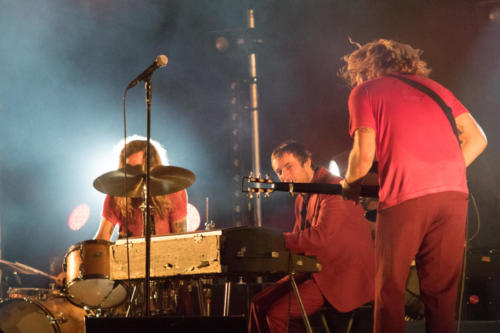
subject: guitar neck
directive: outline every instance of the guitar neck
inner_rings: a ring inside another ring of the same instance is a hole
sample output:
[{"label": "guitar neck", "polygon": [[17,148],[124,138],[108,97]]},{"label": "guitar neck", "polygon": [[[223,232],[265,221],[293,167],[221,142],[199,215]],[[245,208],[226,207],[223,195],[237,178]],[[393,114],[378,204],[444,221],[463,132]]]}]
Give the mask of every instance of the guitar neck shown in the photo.
[{"label": "guitar neck", "polygon": [[[342,193],[342,189],[341,185],[337,184],[315,183],[297,183],[275,182],[274,185],[274,191],[282,191],[298,193],[310,193],[327,194],[331,194],[338,195]],[[360,196],[365,197],[378,197],[379,186],[366,185],[361,187]]]}]

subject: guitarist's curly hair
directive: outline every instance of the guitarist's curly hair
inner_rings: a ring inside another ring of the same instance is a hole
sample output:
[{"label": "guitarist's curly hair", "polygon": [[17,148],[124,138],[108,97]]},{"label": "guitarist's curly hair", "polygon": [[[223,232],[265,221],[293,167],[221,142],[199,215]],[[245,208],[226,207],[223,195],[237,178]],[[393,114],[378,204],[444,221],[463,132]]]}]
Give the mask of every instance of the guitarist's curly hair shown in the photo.
[{"label": "guitarist's curly hair", "polygon": [[401,43],[392,40],[380,39],[363,45],[355,43],[359,48],[353,52],[343,57],[346,64],[339,71],[338,76],[344,79],[349,86],[353,87],[365,81],[394,73],[413,74],[427,77],[431,71],[426,62],[421,59],[422,50],[414,48],[410,45]]},{"label": "guitarist's curly hair", "polygon": [[287,140],[275,148],[271,154],[271,158],[279,158],[283,156],[283,154],[288,153],[292,154],[298,159],[301,164],[304,164],[307,160],[311,158],[312,154],[304,145],[297,142],[293,140]]}]

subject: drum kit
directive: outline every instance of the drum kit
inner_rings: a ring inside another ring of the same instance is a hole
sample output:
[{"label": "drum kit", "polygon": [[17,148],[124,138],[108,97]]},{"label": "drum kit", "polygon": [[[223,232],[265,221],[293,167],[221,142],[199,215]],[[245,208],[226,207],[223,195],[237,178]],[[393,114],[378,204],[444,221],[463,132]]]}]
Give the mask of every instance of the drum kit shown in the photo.
[{"label": "drum kit", "polygon": [[[84,332],[84,319],[87,312],[82,308],[71,303],[66,292],[54,289],[30,288],[9,288],[8,293],[8,299],[0,303],[0,332],[39,332],[43,333],[56,332]],[[50,275],[29,266],[16,262],[11,262],[4,260],[0,260],[0,268],[4,271],[11,271],[15,275],[21,274],[30,275],[41,275],[56,281],[57,277]]]},{"label": "drum kit", "polygon": [[[68,250],[63,261],[66,283],[62,290],[34,288],[8,288],[8,298],[0,303],[0,332],[41,332],[71,333],[85,331],[84,316],[119,316],[140,315],[144,306],[139,298],[144,282],[131,282],[129,286],[126,282],[110,280],[109,261],[109,250],[111,242],[103,240],[87,240],[73,245]],[[105,194],[134,198],[144,198],[146,177],[141,167],[127,167],[103,174],[94,181],[94,187]],[[150,196],[164,195],[177,192],[190,186],[195,181],[195,175],[189,170],[173,166],[156,166],[151,169],[149,192]],[[191,284],[177,281],[150,281],[151,291],[151,301],[156,314],[166,314],[179,311],[179,297],[191,292]],[[41,275],[56,281],[57,278],[32,267],[16,262],[11,262],[0,259],[0,269],[9,270],[15,274]]]}]

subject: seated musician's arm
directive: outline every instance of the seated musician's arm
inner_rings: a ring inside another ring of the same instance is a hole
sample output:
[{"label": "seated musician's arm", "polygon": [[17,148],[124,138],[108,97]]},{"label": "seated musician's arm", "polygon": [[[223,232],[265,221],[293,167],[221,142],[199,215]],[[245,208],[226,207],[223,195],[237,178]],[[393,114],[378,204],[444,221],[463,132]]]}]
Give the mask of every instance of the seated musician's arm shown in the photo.
[{"label": "seated musician's arm", "polygon": [[110,240],[115,227],[115,225],[111,222],[110,221],[103,217],[100,224],[98,231],[94,238],[97,239],[106,240]]},{"label": "seated musician's arm", "polygon": [[344,201],[341,197],[332,195],[320,195],[319,209],[318,216],[316,223],[312,226],[303,230],[294,229],[294,232],[284,232],[285,245],[291,252],[310,255],[315,255],[320,252],[326,247],[331,245],[332,235],[337,235],[343,223],[348,220],[349,215],[353,213],[352,209],[360,209],[359,207],[355,207],[354,203],[350,201]]}]

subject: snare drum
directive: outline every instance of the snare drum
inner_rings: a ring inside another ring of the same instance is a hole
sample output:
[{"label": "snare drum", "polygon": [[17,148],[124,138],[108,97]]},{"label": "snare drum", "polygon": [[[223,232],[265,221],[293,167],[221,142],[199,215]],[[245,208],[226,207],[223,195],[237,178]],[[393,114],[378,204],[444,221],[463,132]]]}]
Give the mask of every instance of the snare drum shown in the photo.
[{"label": "snare drum", "polygon": [[110,264],[109,249],[111,242],[103,240],[89,240],[75,244],[70,247],[64,259],[63,267],[66,274],[66,279],[67,283],[66,287],[70,301],[79,306],[86,306],[90,308],[107,308],[119,305],[126,300],[128,294],[127,289],[123,283],[109,280],[110,270]]},{"label": "snare drum", "polygon": [[21,299],[25,298],[33,300],[45,301],[51,296],[59,296],[64,297],[64,294],[57,290],[46,289],[38,288],[9,288],[7,292],[9,299]]},{"label": "snare drum", "polygon": [[49,295],[47,301],[40,301],[28,298],[13,298],[0,304],[0,332],[4,332],[29,333],[33,332],[46,333],[81,333],[85,332],[85,326],[84,322],[86,313],[84,310],[69,303],[65,297],[59,296]]}]

